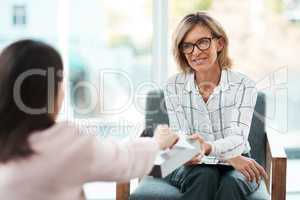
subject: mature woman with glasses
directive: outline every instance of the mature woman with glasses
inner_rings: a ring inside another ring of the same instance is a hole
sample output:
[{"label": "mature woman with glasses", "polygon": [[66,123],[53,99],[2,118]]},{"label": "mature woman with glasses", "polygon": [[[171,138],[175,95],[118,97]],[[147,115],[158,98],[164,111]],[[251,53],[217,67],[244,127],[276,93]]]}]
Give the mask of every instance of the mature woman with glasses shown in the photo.
[{"label": "mature woman with glasses", "polygon": [[[196,200],[200,199],[211,200],[241,200],[254,191],[260,182],[261,177],[267,176],[263,168],[254,160],[250,158],[250,148],[248,140],[248,136],[257,95],[255,83],[246,76],[230,70],[232,64],[228,54],[228,39],[221,25],[204,12],[197,12],[184,17],[175,31],[173,37],[173,54],[179,67],[182,72],[169,79],[164,91],[171,128],[189,135],[201,144],[202,150],[199,155],[166,177],[166,181],[179,188],[183,194],[182,199],[187,200]],[[223,164],[209,163],[208,157],[218,161]]]},{"label": "mature woman with glasses", "polygon": [[84,130],[69,122],[54,122],[61,107],[64,95],[62,81],[63,64],[60,56],[54,48],[42,42],[30,40],[22,40],[14,43],[5,48],[0,55],[0,189],[0,199],[17,200],[77,200],[81,198],[81,188],[84,183],[94,181],[127,181],[132,178],[144,176],[151,170],[158,150],[167,148],[174,144],[177,137],[167,127],[161,126],[155,132],[154,139],[139,138],[131,140],[121,144],[114,141],[93,137]]}]

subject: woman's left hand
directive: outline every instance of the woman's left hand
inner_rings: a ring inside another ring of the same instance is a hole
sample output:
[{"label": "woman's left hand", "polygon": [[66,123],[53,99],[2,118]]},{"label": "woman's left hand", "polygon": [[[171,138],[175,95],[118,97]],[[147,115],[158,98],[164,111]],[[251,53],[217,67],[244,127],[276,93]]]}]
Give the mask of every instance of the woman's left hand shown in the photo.
[{"label": "woman's left hand", "polygon": [[204,155],[208,155],[210,153],[211,149],[211,145],[209,143],[205,142],[205,141],[202,136],[197,133],[194,133],[194,134],[188,137],[188,139],[196,140],[200,145],[201,146],[201,150],[192,160],[188,161],[185,165],[193,165],[201,163],[201,161]]},{"label": "woman's left hand", "polygon": [[209,155],[211,151],[212,147],[211,144],[207,143],[201,135],[197,133],[195,133],[193,134],[187,138],[195,140],[201,145],[201,154],[204,155]]}]

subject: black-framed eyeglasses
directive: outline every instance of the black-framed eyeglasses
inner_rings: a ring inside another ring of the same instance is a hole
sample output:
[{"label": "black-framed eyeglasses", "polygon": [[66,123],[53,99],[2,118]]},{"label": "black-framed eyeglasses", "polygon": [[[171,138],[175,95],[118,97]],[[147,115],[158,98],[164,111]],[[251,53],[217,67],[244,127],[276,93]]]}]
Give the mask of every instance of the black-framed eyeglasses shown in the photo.
[{"label": "black-framed eyeglasses", "polygon": [[199,39],[194,43],[190,43],[182,42],[184,43],[180,44],[179,49],[182,53],[187,54],[189,54],[193,53],[195,46],[200,50],[203,51],[209,49],[211,45],[211,41],[218,37],[204,37]]}]

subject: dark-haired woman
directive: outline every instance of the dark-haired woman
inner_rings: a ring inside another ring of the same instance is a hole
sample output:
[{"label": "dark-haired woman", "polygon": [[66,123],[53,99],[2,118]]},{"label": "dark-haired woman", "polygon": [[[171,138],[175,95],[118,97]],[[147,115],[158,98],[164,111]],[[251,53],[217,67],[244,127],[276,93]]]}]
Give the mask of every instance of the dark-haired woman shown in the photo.
[{"label": "dark-haired woman", "polygon": [[73,200],[80,199],[81,188],[85,182],[96,181],[127,181],[133,178],[143,176],[149,172],[153,164],[155,156],[159,149],[164,149],[170,147],[178,137],[169,131],[168,127],[160,126],[155,133],[154,139],[135,139],[123,144],[108,140],[102,140],[82,134],[77,127],[67,122],[56,123],[55,119],[60,109],[64,95],[62,83],[62,76],[63,64],[60,56],[54,48],[44,43],[31,40],[22,40],[12,44],[3,50],[0,56],[0,199],[19,200]]}]

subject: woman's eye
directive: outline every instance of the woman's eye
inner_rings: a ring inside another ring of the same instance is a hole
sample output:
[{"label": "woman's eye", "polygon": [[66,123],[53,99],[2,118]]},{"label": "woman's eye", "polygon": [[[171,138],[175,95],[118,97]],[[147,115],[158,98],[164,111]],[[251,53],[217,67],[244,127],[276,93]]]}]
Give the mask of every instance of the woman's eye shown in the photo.
[{"label": "woman's eye", "polygon": [[183,44],[182,48],[185,49],[191,48],[193,46],[190,44]]},{"label": "woman's eye", "polygon": [[198,45],[204,45],[209,44],[209,40],[205,39],[201,40],[198,42]]}]

